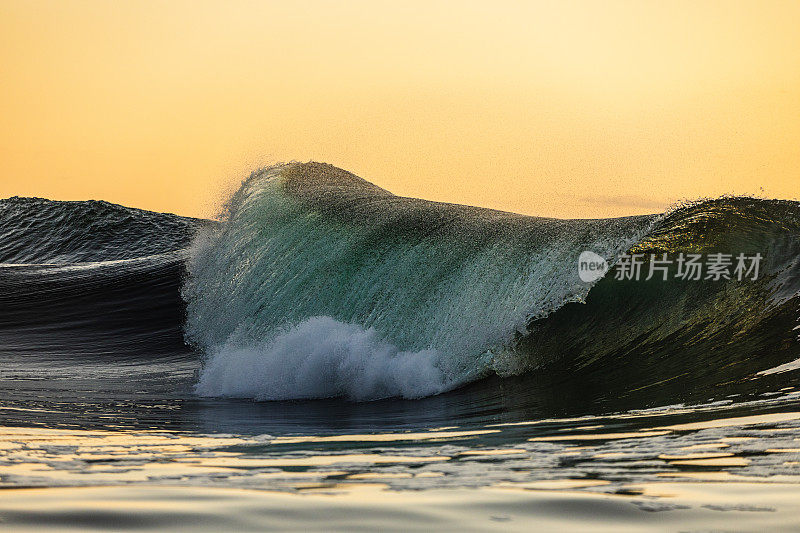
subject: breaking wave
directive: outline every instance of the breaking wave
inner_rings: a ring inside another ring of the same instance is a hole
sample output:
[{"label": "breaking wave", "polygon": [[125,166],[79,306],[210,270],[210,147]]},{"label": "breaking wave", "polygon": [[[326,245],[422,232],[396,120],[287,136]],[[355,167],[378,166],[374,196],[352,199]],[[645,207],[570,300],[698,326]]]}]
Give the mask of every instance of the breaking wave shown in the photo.
[{"label": "breaking wave", "polygon": [[[266,399],[341,397],[364,400],[398,396],[413,398],[439,393],[490,375],[592,371],[594,378],[616,384],[620,393],[689,374],[703,376],[691,386],[703,389],[799,358],[796,330],[798,294],[800,290],[800,207],[794,202],[725,198],[687,205],[666,214],[591,220],[558,220],[395,196],[347,172],[323,163],[279,165],[254,173],[231,198],[221,225],[204,227],[192,245],[183,295],[187,303],[186,340],[207,354],[196,390],[200,395]],[[577,274],[577,257],[588,249],[612,263],[623,252],[659,253],[696,252],[760,253],[766,258],[758,281],[626,282],[607,276],[595,284],[582,282]]]}]

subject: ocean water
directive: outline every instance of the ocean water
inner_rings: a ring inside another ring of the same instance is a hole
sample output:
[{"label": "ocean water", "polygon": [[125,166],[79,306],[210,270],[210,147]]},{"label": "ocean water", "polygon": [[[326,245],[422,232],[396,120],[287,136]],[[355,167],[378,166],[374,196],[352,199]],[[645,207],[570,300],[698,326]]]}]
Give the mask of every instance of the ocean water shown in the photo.
[{"label": "ocean water", "polygon": [[[189,219],[97,202],[62,202],[17,197],[0,202],[0,526],[18,530],[422,530],[486,530],[797,530],[800,518],[800,203],[736,197],[697,201],[661,214],[598,220],[556,220],[398,197],[332,165],[282,164],[253,173],[229,201],[219,222]],[[616,280],[613,265],[624,254],[643,254],[647,273],[650,254],[762,255],[759,274],[741,279],[678,279],[672,264],[666,278]],[[578,257],[590,250],[613,267],[603,278],[584,283],[578,274]]]}]

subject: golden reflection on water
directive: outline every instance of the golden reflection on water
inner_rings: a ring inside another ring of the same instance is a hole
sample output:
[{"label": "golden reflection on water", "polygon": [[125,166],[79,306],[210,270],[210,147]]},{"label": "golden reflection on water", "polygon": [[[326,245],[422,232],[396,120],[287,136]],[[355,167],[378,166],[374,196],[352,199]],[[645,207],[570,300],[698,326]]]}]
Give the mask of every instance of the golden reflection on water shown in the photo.
[{"label": "golden reflection on water", "polygon": [[739,457],[721,457],[719,458],[693,459],[670,461],[670,465],[701,466],[708,466],[731,467],[745,466],[749,464],[749,460]]},{"label": "golden reflection on water", "polygon": [[[595,440],[612,440],[649,437],[665,435],[671,432],[694,431],[706,429],[786,422],[800,419],[800,412],[791,412],[789,413],[777,413],[719,419],[706,421],[653,427],[634,432],[558,435],[543,436],[529,438],[528,441],[572,441]],[[793,428],[768,428],[764,431],[797,431]],[[570,428],[571,431],[592,429],[599,426],[586,426],[578,428]],[[747,439],[742,437],[730,439]]]},{"label": "golden reflection on water", "polygon": [[529,490],[558,490],[584,488],[591,487],[604,486],[611,483],[605,480],[591,479],[559,479],[557,480],[546,480],[530,482],[509,484],[499,484],[494,486],[502,488],[509,488]]},{"label": "golden reflection on water", "polygon": [[468,437],[495,433],[499,433],[501,430],[477,430],[473,431],[435,431],[410,433],[389,433],[321,436],[305,436],[277,437],[270,442],[273,444],[290,444],[336,442],[385,442],[431,440],[447,438]]},{"label": "golden reflection on water", "polygon": [[665,435],[670,432],[665,430],[663,431],[649,431],[631,432],[611,433],[593,434],[587,435],[583,434],[579,435],[562,435],[537,437],[529,438],[528,441],[572,441],[595,440],[612,440],[649,437]]},{"label": "golden reflection on water", "polygon": [[367,473],[361,473],[348,475],[346,479],[357,479],[355,480],[371,479],[410,478],[414,476],[410,473],[404,472],[403,473],[381,472],[369,472]]},{"label": "golden reflection on water", "polygon": [[660,459],[667,460],[681,460],[700,459],[711,458],[726,457],[730,457],[734,455],[733,453],[726,453],[723,452],[719,453],[693,453],[681,455],[677,455],[661,454],[657,457]]},{"label": "golden reflection on water", "polygon": [[[600,489],[610,484],[618,486],[627,478],[647,475],[647,479],[674,478],[727,481],[766,480],[773,482],[799,482],[794,431],[800,412],[719,418],[715,420],[639,428],[626,424],[591,423],[583,416],[578,427],[551,427],[536,423],[505,425],[460,430],[456,427],[438,427],[428,431],[323,435],[271,436],[196,435],[164,431],[106,431],[29,428],[0,428],[0,487],[139,484],[198,486],[220,486],[297,491],[339,491],[343,485],[374,480],[393,489],[457,486],[461,483],[482,486],[500,485],[539,490]],[[601,431],[612,427],[626,430]]]},{"label": "golden reflection on water", "polygon": [[191,466],[193,469],[195,466],[233,468],[295,467],[300,466],[322,466],[338,464],[357,463],[379,464],[386,463],[423,463],[447,461],[451,458],[443,455],[429,456],[412,456],[373,454],[338,454],[336,455],[322,455],[293,458],[280,457],[267,459],[259,459],[236,457],[214,457],[206,459],[186,458],[180,458],[175,461]]},{"label": "golden reflection on water", "polygon": [[689,431],[694,431],[704,429],[760,424],[784,422],[800,419],[800,412],[791,412],[787,413],[777,413],[719,419],[693,423],[677,424],[653,428],[657,430]]},{"label": "golden reflection on water", "polygon": [[[701,531],[716,530],[722,518],[736,524],[736,530],[793,530],[800,508],[795,485],[780,483],[769,484],[707,480],[703,483],[675,480],[623,486],[621,492],[601,492],[606,485],[602,480],[566,479],[520,484],[505,484],[479,489],[436,489],[425,491],[391,491],[386,483],[358,481],[352,482],[301,483],[295,495],[275,491],[204,487],[135,486],[111,487],[7,489],[0,500],[0,513],[14,530],[37,531],[37,523],[18,519],[20,509],[25,517],[42,517],[51,528],[56,523],[68,528],[62,514],[79,521],[84,529],[103,529],[110,516],[126,517],[146,531],[160,531],[181,524],[205,531],[260,531],[270,526],[288,530],[343,530],[368,529],[397,529],[401,524],[410,530],[430,530],[443,523],[455,530],[528,531],[532,530],[603,531],[681,530]],[[655,516],[650,511],[669,511]]]}]

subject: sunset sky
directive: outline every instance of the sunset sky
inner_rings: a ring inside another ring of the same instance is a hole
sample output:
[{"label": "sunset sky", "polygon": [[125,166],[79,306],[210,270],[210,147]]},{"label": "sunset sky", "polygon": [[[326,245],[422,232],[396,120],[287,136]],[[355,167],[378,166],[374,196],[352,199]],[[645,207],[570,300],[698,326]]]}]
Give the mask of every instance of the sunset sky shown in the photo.
[{"label": "sunset sky", "polygon": [[40,196],[58,199],[101,199],[147,209],[211,217],[223,199],[252,168],[284,160],[322,160],[353,172],[397,194],[547,216],[600,217],[659,211],[680,199],[739,193],[785,198],[800,198],[800,2],[673,1],[515,2],[422,1],[140,2],[1,0],[0,9],[0,196]]}]

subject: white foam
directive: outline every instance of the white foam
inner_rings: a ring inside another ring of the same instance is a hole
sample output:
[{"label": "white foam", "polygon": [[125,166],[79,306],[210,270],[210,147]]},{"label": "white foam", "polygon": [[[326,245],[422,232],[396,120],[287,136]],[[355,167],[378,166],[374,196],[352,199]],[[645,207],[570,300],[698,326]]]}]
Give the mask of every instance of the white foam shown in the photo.
[{"label": "white foam", "polygon": [[456,384],[450,383],[437,365],[439,355],[435,350],[403,351],[381,339],[375,330],[340,322],[329,317],[322,316],[310,318],[265,343],[248,346],[223,346],[214,350],[204,366],[195,391],[202,396],[246,398],[258,400],[276,400],[306,398],[344,397],[355,400],[371,400],[390,397],[418,398],[443,392]]}]

